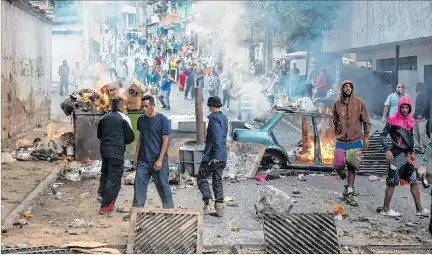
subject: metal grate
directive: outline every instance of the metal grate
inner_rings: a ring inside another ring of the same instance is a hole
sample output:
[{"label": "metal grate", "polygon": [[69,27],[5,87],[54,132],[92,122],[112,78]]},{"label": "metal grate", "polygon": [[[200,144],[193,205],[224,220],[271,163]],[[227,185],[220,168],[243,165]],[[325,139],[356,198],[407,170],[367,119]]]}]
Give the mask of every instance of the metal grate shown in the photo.
[{"label": "metal grate", "polygon": [[332,254],[339,253],[339,247],[337,234],[333,216],[332,214],[320,213],[296,213],[283,215],[272,212],[270,213],[265,213],[263,217],[264,221],[264,229],[265,249],[267,254]]},{"label": "metal grate", "polygon": [[2,255],[3,254],[78,254],[78,252],[71,251],[73,250],[69,248],[60,248],[53,246],[39,246],[41,247],[36,247],[16,248],[11,248],[7,247],[1,250]]},{"label": "metal grate", "polygon": [[[380,139],[380,133],[377,129],[370,137],[369,147],[367,149],[363,149],[362,159],[362,163],[359,174],[386,174],[388,169],[388,164],[386,158],[385,152],[381,144]],[[387,144],[391,144],[390,140],[387,137]]]},{"label": "metal grate", "polygon": [[198,211],[171,209],[154,209],[134,208],[132,212],[128,239],[127,254],[191,254],[195,253],[202,254],[203,215]]}]

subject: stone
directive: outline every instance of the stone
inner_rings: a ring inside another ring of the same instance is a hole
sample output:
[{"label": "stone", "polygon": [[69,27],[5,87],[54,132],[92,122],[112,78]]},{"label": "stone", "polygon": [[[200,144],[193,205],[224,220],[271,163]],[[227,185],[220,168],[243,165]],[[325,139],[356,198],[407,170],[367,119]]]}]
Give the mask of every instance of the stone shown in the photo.
[{"label": "stone", "polygon": [[25,139],[18,139],[15,144],[16,148],[17,149],[24,148],[28,148],[33,146],[33,142],[29,140]]},{"label": "stone", "polygon": [[130,174],[126,177],[124,183],[125,181],[125,184],[129,185],[133,185],[135,180],[135,175],[136,173],[134,172]]},{"label": "stone", "polygon": [[89,225],[86,221],[79,219],[74,219],[69,225],[70,227],[77,228],[84,228],[89,227]]},{"label": "stone", "polygon": [[57,199],[62,199],[62,193],[60,192],[58,192],[55,194]]},{"label": "stone", "polygon": [[51,184],[51,189],[53,194],[57,194],[59,191],[59,185],[53,184],[52,186]]},{"label": "stone", "polygon": [[266,212],[275,212],[279,214],[288,214],[291,210],[294,205],[297,201],[293,199],[287,194],[276,188],[270,185],[266,185],[260,192],[260,195],[258,201],[255,205],[256,212],[259,217]]}]

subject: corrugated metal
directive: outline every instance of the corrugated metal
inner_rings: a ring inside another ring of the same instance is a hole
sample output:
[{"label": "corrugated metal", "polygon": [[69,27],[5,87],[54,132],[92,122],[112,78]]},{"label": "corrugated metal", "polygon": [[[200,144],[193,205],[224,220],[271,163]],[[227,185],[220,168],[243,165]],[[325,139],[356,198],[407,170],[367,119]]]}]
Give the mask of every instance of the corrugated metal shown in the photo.
[{"label": "corrugated metal", "polygon": [[77,254],[77,252],[73,252],[71,249],[67,248],[60,248],[52,246],[39,246],[41,247],[36,247],[16,248],[5,248],[1,250],[2,255],[3,254]]},{"label": "corrugated metal", "polygon": [[339,245],[333,215],[324,213],[297,213],[282,215],[273,212],[263,214],[264,224],[264,236],[266,253],[271,254],[332,254],[339,253]]},{"label": "corrugated metal", "polygon": [[[380,137],[380,131],[376,131],[370,136],[369,146],[366,150],[366,148],[363,149],[362,158],[362,163],[360,169],[360,174],[386,174],[388,169],[388,165],[385,152],[381,144]],[[388,138],[386,143],[390,144],[390,140]]]},{"label": "corrugated metal", "polygon": [[140,254],[187,254],[202,253],[202,239],[203,219],[202,215],[199,211],[160,209],[152,209],[134,208],[132,213],[127,253]]}]

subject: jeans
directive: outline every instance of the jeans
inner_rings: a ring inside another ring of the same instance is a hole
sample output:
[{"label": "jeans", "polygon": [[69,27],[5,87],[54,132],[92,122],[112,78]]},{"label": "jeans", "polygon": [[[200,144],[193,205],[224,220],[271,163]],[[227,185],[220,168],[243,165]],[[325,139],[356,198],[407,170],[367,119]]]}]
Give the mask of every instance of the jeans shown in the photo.
[{"label": "jeans", "polygon": [[123,167],[124,161],[120,159],[104,158],[103,157],[102,162],[100,184],[98,191],[99,194],[102,198],[102,203],[101,207],[107,207],[111,202],[116,200],[121,187],[121,183],[123,172]]},{"label": "jeans", "polygon": [[189,90],[191,93],[191,98],[193,99],[195,95],[195,88],[193,82],[191,83],[192,82],[187,82],[186,80],[186,83],[185,96],[183,97],[187,98],[188,96]]},{"label": "jeans", "polygon": [[216,202],[220,203],[224,203],[223,185],[222,178],[223,174],[223,170],[226,166],[226,162],[213,163],[210,165],[208,165],[208,162],[201,162],[197,178],[197,184],[199,189],[202,194],[202,200],[207,204],[210,199],[212,199],[212,196],[209,184],[207,180],[208,177],[212,176],[212,187]]},{"label": "jeans", "polygon": [[[225,108],[229,108],[230,102],[229,90],[223,90],[223,105],[227,107]],[[225,104],[226,102],[226,106]]]},{"label": "jeans", "polygon": [[176,80],[176,70],[170,70],[170,77],[175,80]]},{"label": "jeans", "polygon": [[216,94],[216,90],[209,90],[209,93],[211,97],[214,97]]},{"label": "jeans", "polygon": [[170,106],[170,102],[169,98],[170,94],[170,90],[163,90],[165,91],[161,91],[161,96],[160,94],[159,99],[162,105],[165,107],[165,106],[168,107]]},{"label": "jeans", "polygon": [[68,80],[66,79],[62,79],[61,77],[60,82],[60,95],[64,95],[65,92],[68,93]]},{"label": "jeans", "polygon": [[136,175],[134,185],[134,190],[133,207],[144,207],[146,201],[147,191],[148,186],[150,178],[152,177],[157,189],[157,191],[162,202],[162,206],[166,209],[171,209],[175,207],[173,202],[171,188],[169,184],[169,173],[168,160],[164,158],[162,165],[162,169],[158,171],[154,171],[154,163],[152,162],[138,161]]}]

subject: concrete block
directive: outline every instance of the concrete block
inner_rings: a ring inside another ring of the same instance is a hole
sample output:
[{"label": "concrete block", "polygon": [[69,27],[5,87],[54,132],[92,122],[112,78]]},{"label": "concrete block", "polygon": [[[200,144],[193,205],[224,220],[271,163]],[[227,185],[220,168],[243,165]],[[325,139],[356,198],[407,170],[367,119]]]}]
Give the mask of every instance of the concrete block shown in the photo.
[{"label": "concrete block", "polygon": [[265,212],[275,212],[282,215],[289,214],[292,208],[296,202],[296,200],[292,199],[289,195],[274,187],[269,185],[263,188],[260,192],[260,195],[258,201],[255,205],[256,212],[259,217]]}]

